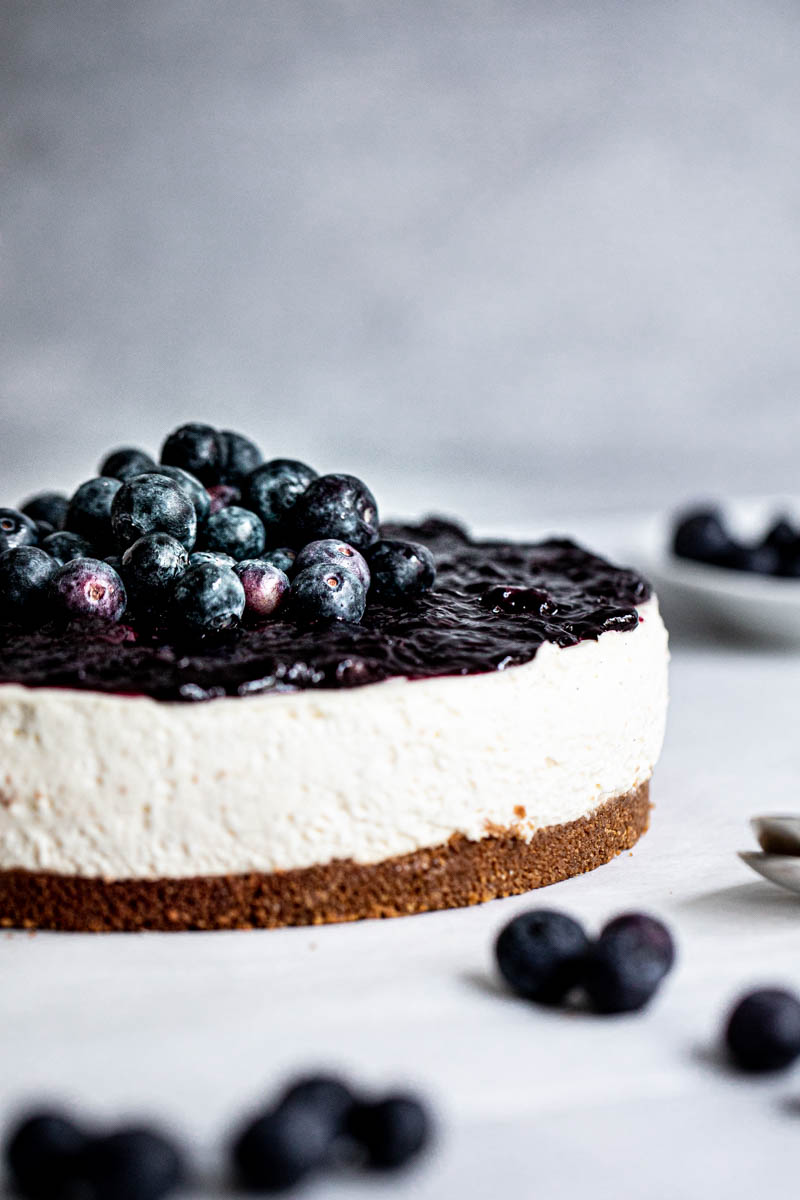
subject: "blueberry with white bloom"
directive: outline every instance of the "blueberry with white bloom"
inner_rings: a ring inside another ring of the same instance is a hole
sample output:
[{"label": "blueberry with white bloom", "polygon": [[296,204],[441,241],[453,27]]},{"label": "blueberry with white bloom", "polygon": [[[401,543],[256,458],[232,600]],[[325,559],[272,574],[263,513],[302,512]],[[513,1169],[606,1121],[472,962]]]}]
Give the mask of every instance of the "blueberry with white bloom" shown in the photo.
[{"label": "blueberry with white bloom", "polygon": [[66,562],[81,557],[96,557],[94,548],[88,540],[79,534],[64,530],[58,530],[44,538],[41,544],[42,548],[62,565]]},{"label": "blueberry with white bloom", "polygon": [[163,464],[145,473],[150,474],[158,474],[171,479],[182,489],[192,503],[196,514],[198,529],[202,526],[209,515],[211,502],[209,493],[199,479],[181,468]]},{"label": "blueberry with white bloom", "polygon": [[18,510],[4,507],[0,509],[0,553],[21,546],[27,545],[34,546],[38,541],[38,533],[35,520]]},{"label": "blueberry with white bloom", "polygon": [[266,529],[268,540],[274,544],[283,540],[289,529],[289,518],[297,502],[318,474],[313,469],[301,461],[286,459],[275,459],[257,467],[242,483],[244,501],[258,514]]},{"label": "blueberry with white bloom", "polygon": [[116,478],[122,481],[134,475],[141,474],[156,469],[157,464],[149,454],[137,448],[131,447],[123,447],[106,456],[100,466],[98,475]]},{"label": "blueberry with white bloom", "polygon": [[194,566],[204,563],[211,563],[219,566],[234,567],[236,560],[230,555],[214,551],[205,550],[203,551],[194,551],[189,557],[189,566]]},{"label": "blueberry with white bloom", "polygon": [[46,522],[52,526],[55,531],[63,528],[69,506],[69,498],[61,492],[46,491],[34,495],[19,508],[22,512],[36,522]]},{"label": "blueberry with white bloom", "polygon": [[377,539],[379,523],[377,503],[372,493],[363,482],[354,476],[342,474],[328,474],[315,479],[299,499],[292,513],[296,543],[302,545],[321,539],[339,539],[362,551]]},{"label": "blueberry with white bloom", "polygon": [[370,546],[366,553],[372,575],[372,587],[375,598],[387,604],[399,604],[417,597],[432,587],[435,580],[435,565],[433,556],[428,548],[421,544],[400,540],[382,539]]},{"label": "blueberry with white bloom", "polygon": [[66,529],[83,537],[90,543],[98,548],[111,547],[114,540],[111,523],[111,512],[114,498],[122,486],[121,480],[109,477],[100,476],[87,481],[80,486],[71,498],[65,524]]},{"label": "blueberry with white bloom", "polygon": [[293,573],[295,563],[297,555],[294,549],[287,547],[277,547],[279,548],[267,549],[262,553],[261,558],[285,573],[287,575]]},{"label": "blueberry with white bloom", "polygon": [[224,429],[218,435],[221,448],[221,482],[238,486],[263,460],[263,456],[259,448],[248,438],[241,434]]},{"label": "blueberry with white bloom", "polygon": [[119,488],[112,505],[112,525],[118,544],[122,547],[127,547],[147,533],[164,532],[175,538],[189,551],[194,547],[197,531],[197,520],[194,506],[184,490],[170,478],[159,474],[143,474],[129,479]]},{"label": "blueberry with white bloom", "polygon": [[236,561],[259,557],[265,546],[265,533],[263,524],[256,514],[238,506],[230,506],[210,515],[204,530],[204,542],[207,549],[231,555]]},{"label": "blueberry with white bloom", "polygon": [[245,604],[245,593],[242,583],[231,568],[218,566],[212,563],[202,563],[196,566],[190,566],[178,580],[173,591],[172,605],[176,628],[195,634],[216,633],[237,626],[244,612]]},{"label": "blueberry with white bloom", "polygon": [[142,536],[128,548],[122,558],[122,574],[129,593],[138,609],[160,610],[165,606],[175,582],[189,565],[189,556],[182,544],[168,534],[157,532]]},{"label": "blueberry with white bloom", "polygon": [[246,559],[236,564],[234,569],[244,588],[246,600],[246,611],[252,618],[261,618],[269,616],[278,609],[290,587],[288,578],[284,572],[262,559]]},{"label": "blueberry with white bloom", "polygon": [[34,624],[43,616],[48,598],[50,582],[60,565],[41,548],[30,546],[20,546],[0,554],[0,621],[10,621],[23,624]]},{"label": "blueberry with white bloom", "polygon": [[189,423],[178,428],[167,438],[162,448],[161,460],[164,464],[179,467],[195,476],[206,486],[219,483],[223,464],[223,452],[218,432],[210,426],[199,423]]},{"label": "blueberry with white bloom", "polygon": [[316,563],[295,575],[290,592],[291,614],[299,623],[311,623],[317,621],[341,620],[356,623],[362,619],[366,605],[366,590],[356,575],[347,569],[326,563]]},{"label": "blueberry with white bloom", "polygon": [[98,559],[80,558],[68,562],[58,569],[51,581],[50,589],[55,609],[68,617],[97,618],[112,622],[119,621],[126,608],[127,596],[124,584],[118,573],[108,564]]},{"label": "blueberry with white bloom", "polygon": [[362,554],[352,546],[336,539],[323,539],[308,543],[297,555],[293,569],[298,573],[307,567],[319,563],[327,563],[339,566],[354,572],[367,590],[370,585],[370,571],[366,560]]}]

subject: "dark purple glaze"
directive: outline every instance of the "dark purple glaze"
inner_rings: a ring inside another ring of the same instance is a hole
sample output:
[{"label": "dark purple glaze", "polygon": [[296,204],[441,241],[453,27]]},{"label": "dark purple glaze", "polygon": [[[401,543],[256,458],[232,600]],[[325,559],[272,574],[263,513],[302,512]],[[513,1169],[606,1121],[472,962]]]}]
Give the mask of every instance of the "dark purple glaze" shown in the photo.
[{"label": "dark purple glaze", "polygon": [[436,588],[402,609],[370,602],[362,623],[301,629],[288,620],[272,619],[257,627],[244,627],[221,641],[184,645],[121,625],[100,631],[81,628],[24,633],[0,628],[0,682],[17,682],[32,686],[58,686],[187,701],[274,691],[357,686],[394,677],[421,678],[489,672],[530,661],[545,640],[566,647],[607,632],[638,628],[638,606],[651,596],[648,583],[632,571],[620,569],[564,539],[533,544],[472,541],[457,525],[431,518],[418,526],[384,526],[383,535],[426,543],[436,557]]}]

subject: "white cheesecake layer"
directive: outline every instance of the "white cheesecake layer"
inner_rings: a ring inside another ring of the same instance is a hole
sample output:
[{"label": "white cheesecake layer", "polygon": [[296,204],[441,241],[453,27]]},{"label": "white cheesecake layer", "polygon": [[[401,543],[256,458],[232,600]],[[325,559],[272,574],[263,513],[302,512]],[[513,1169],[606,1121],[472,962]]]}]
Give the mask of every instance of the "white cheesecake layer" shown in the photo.
[{"label": "white cheesecake layer", "polygon": [[284,693],[188,704],[83,691],[0,686],[0,869],[16,868],[113,879],[180,877],[298,868],[343,858],[366,864],[446,842],[455,833],[477,840],[498,827],[515,828],[528,838],[540,827],[571,821],[648,780],[662,745],[667,704],[667,636],[654,599],[640,608],[640,628],[563,649],[544,643],[531,662],[501,672],[415,681],[393,680],[349,690]]}]

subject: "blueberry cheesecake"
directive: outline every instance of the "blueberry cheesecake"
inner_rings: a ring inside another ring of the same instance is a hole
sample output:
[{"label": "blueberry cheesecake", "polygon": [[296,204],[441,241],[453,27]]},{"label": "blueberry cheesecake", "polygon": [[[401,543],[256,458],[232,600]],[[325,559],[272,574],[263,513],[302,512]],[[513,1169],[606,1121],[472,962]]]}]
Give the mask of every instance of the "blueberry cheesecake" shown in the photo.
[{"label": "blueberry cheesecake", "polygon": [[0,924],[74,930],[247,928],[383,917],[467,905],[536,888],[600,865],[633,844],[648,825],[650,777],[661,748],[667,701],[667,638],[648,582],[561,538],[531,544],[475,540],[453,522],[431,518],[417,525],[381,524],[375,498],[362,481],[348,474],[320,474],[295,459],[264,459],[244,436],[194,423],[168,436],[159,463],[135,447],[114,451],[72,497],[44,491],[17,508],[0,508]]}]

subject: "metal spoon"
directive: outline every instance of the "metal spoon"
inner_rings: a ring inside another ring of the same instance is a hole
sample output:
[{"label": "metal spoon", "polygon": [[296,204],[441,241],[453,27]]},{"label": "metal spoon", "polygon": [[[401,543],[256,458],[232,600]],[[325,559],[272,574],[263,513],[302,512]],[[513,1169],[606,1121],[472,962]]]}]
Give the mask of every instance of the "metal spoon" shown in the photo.
[{"label": "metal spoon", "polygon": [[800,894],[800,858],[794,854],[776,854],[752,851],[740,851],[739,856],[746,864],[763,877],[772,882],[793,892]]},{"label": "metal spoon", "polygon": [[769,854],[800,856],[800,815],[767,815],[757,816],[751,819],[751,826],[763,851]]}]

